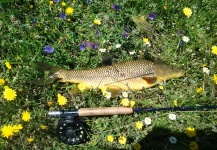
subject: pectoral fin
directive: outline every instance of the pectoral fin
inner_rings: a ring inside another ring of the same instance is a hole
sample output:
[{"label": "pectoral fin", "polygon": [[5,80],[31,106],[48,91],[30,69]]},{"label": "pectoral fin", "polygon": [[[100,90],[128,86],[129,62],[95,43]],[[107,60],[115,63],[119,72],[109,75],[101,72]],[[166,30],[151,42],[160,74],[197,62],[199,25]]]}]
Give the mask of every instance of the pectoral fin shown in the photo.
[{"label": "pectoral fin", "polygon": [[157,79],[156,77],[142,77],[142,79],[146,81],[148,84],[152,84],[156,83]]}]

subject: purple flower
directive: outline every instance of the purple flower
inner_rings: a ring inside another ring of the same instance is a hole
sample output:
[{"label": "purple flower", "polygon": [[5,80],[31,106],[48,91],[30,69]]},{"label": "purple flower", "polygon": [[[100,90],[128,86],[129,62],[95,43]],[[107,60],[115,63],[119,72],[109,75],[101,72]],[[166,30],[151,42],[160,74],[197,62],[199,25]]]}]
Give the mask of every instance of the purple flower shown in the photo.
[{"label": "purple flower", "polygon": [[116,9],[116,11],[121,9],[121,6],[116,4],[113,4],[112,7],[115,11]]},{"label": "purple flower", "polygon": [[179,35],[181,35],[183,34],[183,30],[179,30],[178,34],[179,32]]},{"label": "purple flower", "polygon": [[98,44],[94,43],[89,43],[89,47],[95,49],[99,48],[98,47]]},{"label": "purple flower", "polygon": [[61,1],[59,0],[54,0],[55,3],[59,3]]},{"label": "purple flower", "polygon": [[150,20],[154,20],[156,17],[156,12],[152,12],[154,13],[150,13],[148,17]]},{"label": "purple flower", "polygon": [[124,38],[128,37],[128,34],[125,30],[122,35]]},{"label": "purple flower", "polygon": [[86,46],[83,44],[82,43],[79,47],[80,50],[83,51],[85,50]]},{"label": "purple flower", "polygon": [[64,12],[63,12],[59,14],[59,17],[63,19],[66,19],[66,16]]},{"label": "purple flower", "polygon": [[129,26],[128,28],[127,26],[125,29],[126,32],[129,32],[130,30]]},{"label": "purple flower", "polygon": [[44,47],[44,53],[46,54],[50,54],[54,52],[54,48],[48,45]]}]

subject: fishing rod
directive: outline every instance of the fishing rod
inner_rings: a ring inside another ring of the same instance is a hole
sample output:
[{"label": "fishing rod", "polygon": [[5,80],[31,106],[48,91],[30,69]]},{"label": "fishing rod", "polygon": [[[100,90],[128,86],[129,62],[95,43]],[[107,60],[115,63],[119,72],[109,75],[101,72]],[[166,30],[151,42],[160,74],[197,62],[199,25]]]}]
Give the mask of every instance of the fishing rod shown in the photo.
[{"label": "fishing rod", "polygon": [[176,107],[156,108],[140,108],[120,107],[111,107],[91,108],[82,108],[75,110],[70,110],[50,111],[48,112],[48,116],[53,117],[60,118],[56,130],[58,139],[62,142],[66,144],[73,145],[84,143],[89,140],[88,136],[88,132],[90,132],[90,128],[81,117],[105,116],[120,115],[127,115],[135,113],[147,112],[164,111],[169,111],[167,110],[176,111],[185,111],[202,110],[206,110],[217,109],[217,106],[189,106],[187,107]]}]

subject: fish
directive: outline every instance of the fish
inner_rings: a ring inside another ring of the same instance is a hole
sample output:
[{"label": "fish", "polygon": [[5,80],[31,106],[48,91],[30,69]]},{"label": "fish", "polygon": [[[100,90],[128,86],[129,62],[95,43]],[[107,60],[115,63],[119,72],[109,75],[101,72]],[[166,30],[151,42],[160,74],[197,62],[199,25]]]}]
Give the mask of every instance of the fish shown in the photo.
[{"label": "fish", "polygon": [[67,82],[80,84],[85,85],[85,89],[101,89],[101,90],[105,88],[114,93],[118,93],[119,91],[134,90],[141,90],[152,87],[159,83],[170,79],[177,78],[184,76],[186,70],[178,68],[174,68],[169,65],[162,63],[155,62],[143,59],[144,60],[136,60],[126,61],[115,63],[111,65],[103,66],[95,68],[82,70],[69,70],[54,66],[44,63],[36,61],[34,63],[35,68],[41,71],[45,71],[45,76],[37,80],[34,80],[33,83],[37,85],[50,84],[56,82],[61,82],[65,83]]}]

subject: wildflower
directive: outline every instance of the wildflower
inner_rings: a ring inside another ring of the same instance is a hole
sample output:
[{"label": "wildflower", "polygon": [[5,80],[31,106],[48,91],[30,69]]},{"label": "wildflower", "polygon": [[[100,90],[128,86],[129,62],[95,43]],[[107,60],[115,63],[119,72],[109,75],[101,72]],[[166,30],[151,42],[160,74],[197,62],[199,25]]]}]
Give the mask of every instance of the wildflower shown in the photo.
[{"label": "wildflower", "polygon": [[184,36],[183,35],[182,40],[186,43],[188,43],[190,39],[188,38],[190,37]]},{"label": "wildflower", "polygon": [[15,90],[12,89],[8,87],[9,88],[5,88],[3,94],[5,99],[9,101],[11,101],[15,99],[17,95]]},{"label": "wildflower", "polygon": [[66,14],[63,12],[62,11],[59,15],[60,18],[65,19],[66,19]]},{"label": "wildflower", "polygon": [[216,84],[217,84],[217,74],[214,74],[213,79]]},{"label": "wildflower", "polygon": [[106,91],[103,95],[108,99],[112,98],[111,97],[111,92]]},{"label": "wildflower", "polygon": [[150,13],[148,16],[148,17],[150,20],[154,20],[156,17],[156,12],[152,12],[154,13]]},{"label": "wildflower", "polygon": [[145,19],[144,15],[143,17],[142,15],[139,19],[139,20],[144,21]]},{"label": "wildflower", "polygon": [[79,47],[80,50],[83,51],[87,48],[86,47],[84,44],[81,44]]},{"label": "wildflower", "polygon": [[124,106],[129,106],[129,99],[128,98],[124,98],[122,99],[120,104]]},{"label": "wildflower", "polygon": [[146,43],[150,42],[149,41],[149,39],[147,38],[143,38],[143,42]]},{"label": "wildflower", "polygon": [[177,100],[174,100],[173,104],[176,108],[178,105],[178,104]]},{"label": "wildflower", "polygon": [[176,120],[176,115],[174,114],[169,114],[169,119],[172,120]]},{"label": "wildflower", "polygon": [[130,51],[129,54],[132,55],[136,54],[136,52],[134,51]]},{"label": "wildflower", "polygon": [[188,127],[186,131],[186,133],[188,137],[192,137],[196,136],[196,133],[195,128],[189,127]]},{"label": "wildflower", "polygon": [[1,128],[2,136],[7,138],[7,139],[12,136],[14,135],[13,128],[11,125],[5,125]]},{"label": "wildflower", "polygon": [[163,8],[165,10],[167,10],[167,5],[164,5]]},{"label": "wildflower", "polygon": [[16,133],[20,131],[22,128],[23,130],[23,126],[20,124],[12,126],[14,134],[15,133]]},{"label": "wildflower", "polygon": [[99,48],[98,47],[98,44],[94,43],[89,43],[89,47],[95,49]]},{"label": "wildflower", "polygon": [[125,29],[126,32],[129,32],[130,30],[129,26],[128,28],[127,26]]},{"label": "wildflower", "polygon": [[203,67],[203,69],[202,69],[204,73],[208,74],[209,76],[210,71],[207,67]]},{"label": "wildflower", "polygon": [[47,129],[47,126],[46,125],[42,125],[39,127],[43,130]]},{"label": "wildflower", "polygon": [[52,101],[48,101],[47,104],[49,107],[54,103]]},{"label": "wildflower", "polygon": [[30,114],[28,111],[24,111],[23,113],[22,111],[22,120],[27,122],[28,121],[31,119],[31,115]]},{"label": "wildflower", "polygon": [[59,3],[61,1],[59,0],[54,0],[55,3]]},{"label": "wildflower", "polygon": [[116,4],[113,4],[112,7],[115,11],[117,11],[121,9],[121,6]]},{"label": "wildflower", "polygon": [[198,93],[202,93],[203,89],[204,88],[200,87],[196,89],[197,94]]},{"label": "wildflower", "polygon": [[192,10],[190,8],[186,7],[183,9],[183,13],[188,17],[190,17],[192,14]]},{"label": "wildflower", "polygon": [[112,135],[108,135],[107,137],[107,141],[112,142],[114,141],[114,137]]},{"label": "wildflower", "polygon": [[125,39],[126,38],[128,37],[128,34],[125,30],[122,35]]},{"label": "wildflower", "polygon": [[217,46],[212,46],[211,50],[212,48],[212,53],[216,55],[217,55]]},{"label": "wildflower", "polygon": [[143,122],[141,121],[137,121],[135,124],[136,128],[140,130],[140,128],[141,130],[143,126]]},{"label": "wildflower", "polygon": [[100,52],[106,52],[106,51],[105,47],[104,49],[99,49]]},{"label": "wildflower", "polygon": [[31,138],[27,138],[27,141],[30,143],[34,141],[34,138],[30,137]]},{"label": "wildflower", "polygon": [[63,7],[67,5],[65,4],[67,3],[63,2],[61,4]]},{"label": "wildflower", "polygon": [[172,144],[176,144],[177,142],[177,141],[176,137],[172,136],[169,138],[170,143]]},{"label": "wildflower", "polygon": [[46,54],[50,54],[54,52],[54,48],[52,46],[48,45],[44,47],[44,53]]},{"label": "wildflower", "polygon": [[120,144],[126,144],[126,138],[124,136],[120,136],[118,140]]},{"label": "wildflower", "polygon": [[65,11],[66,15],[72,15],[74,11],[75,10],[71,7],[67,7]]},{"label": "wildflower", "polygon": [[3,85],[5,82],[5,80],[1,78],[0,79],[0,85]]},{"label": "wildflower", "polygon": [[10,70],[12,68],[9,62],[7,60],[5,63],[6,67]]},{"label": "wildflower", "polygon": [[121,46],[121,44],[116,44],[115,46],[116,48],[120,48]]},{"label": "wildflower", "polygon": [[66,97],[65,97],[58,93],[57,98],[58,96],[58,100],[57,101],[60,106],[62,106],[66,104],[67,102],[67,101]]},{"label": "wildflower", "polygon": [[160,90],[163,90],[164,88],[161,84],[159,87]]},{"label": "wildflower", "polygon": [[101,25],[101,20],[97,19],[96,19],[92,22],[96,25]]},{"label": "wildflower", "polygon": [[192,141],[191,143],[190,141],[190,150],[198,150],[198,144],[196,142]]},{"label": "wildflower", "polygon": [[130,104],[129,104],[131,108],[134,107],[134,106],[136,102],[134,101],[130,101]]},{"label": "wildflower", "polygon": [[141,149],[141,145],[138,143],[137,143],[133,145],[134,150],[140,150]]},{"label": "wildflower", "polygon": [[181,35],[183,34],[183,30],[179,30],[178,34],[179,32],[179,35]]},{"label": "wildflower", "polygon": [[122,96],[126,98],[128,97],[128,93],[125,91],[126,92],[122,92]]},{"label": "wildflower", "polygon": [[49,1],[49,4],[52,5],[53,3],[53,1]]},{"label": "wildflower", "polygon": [[144,120],[144,121],[146,125],[150,125],[151,123],[151,118],[150,117],[146,117]]}]

